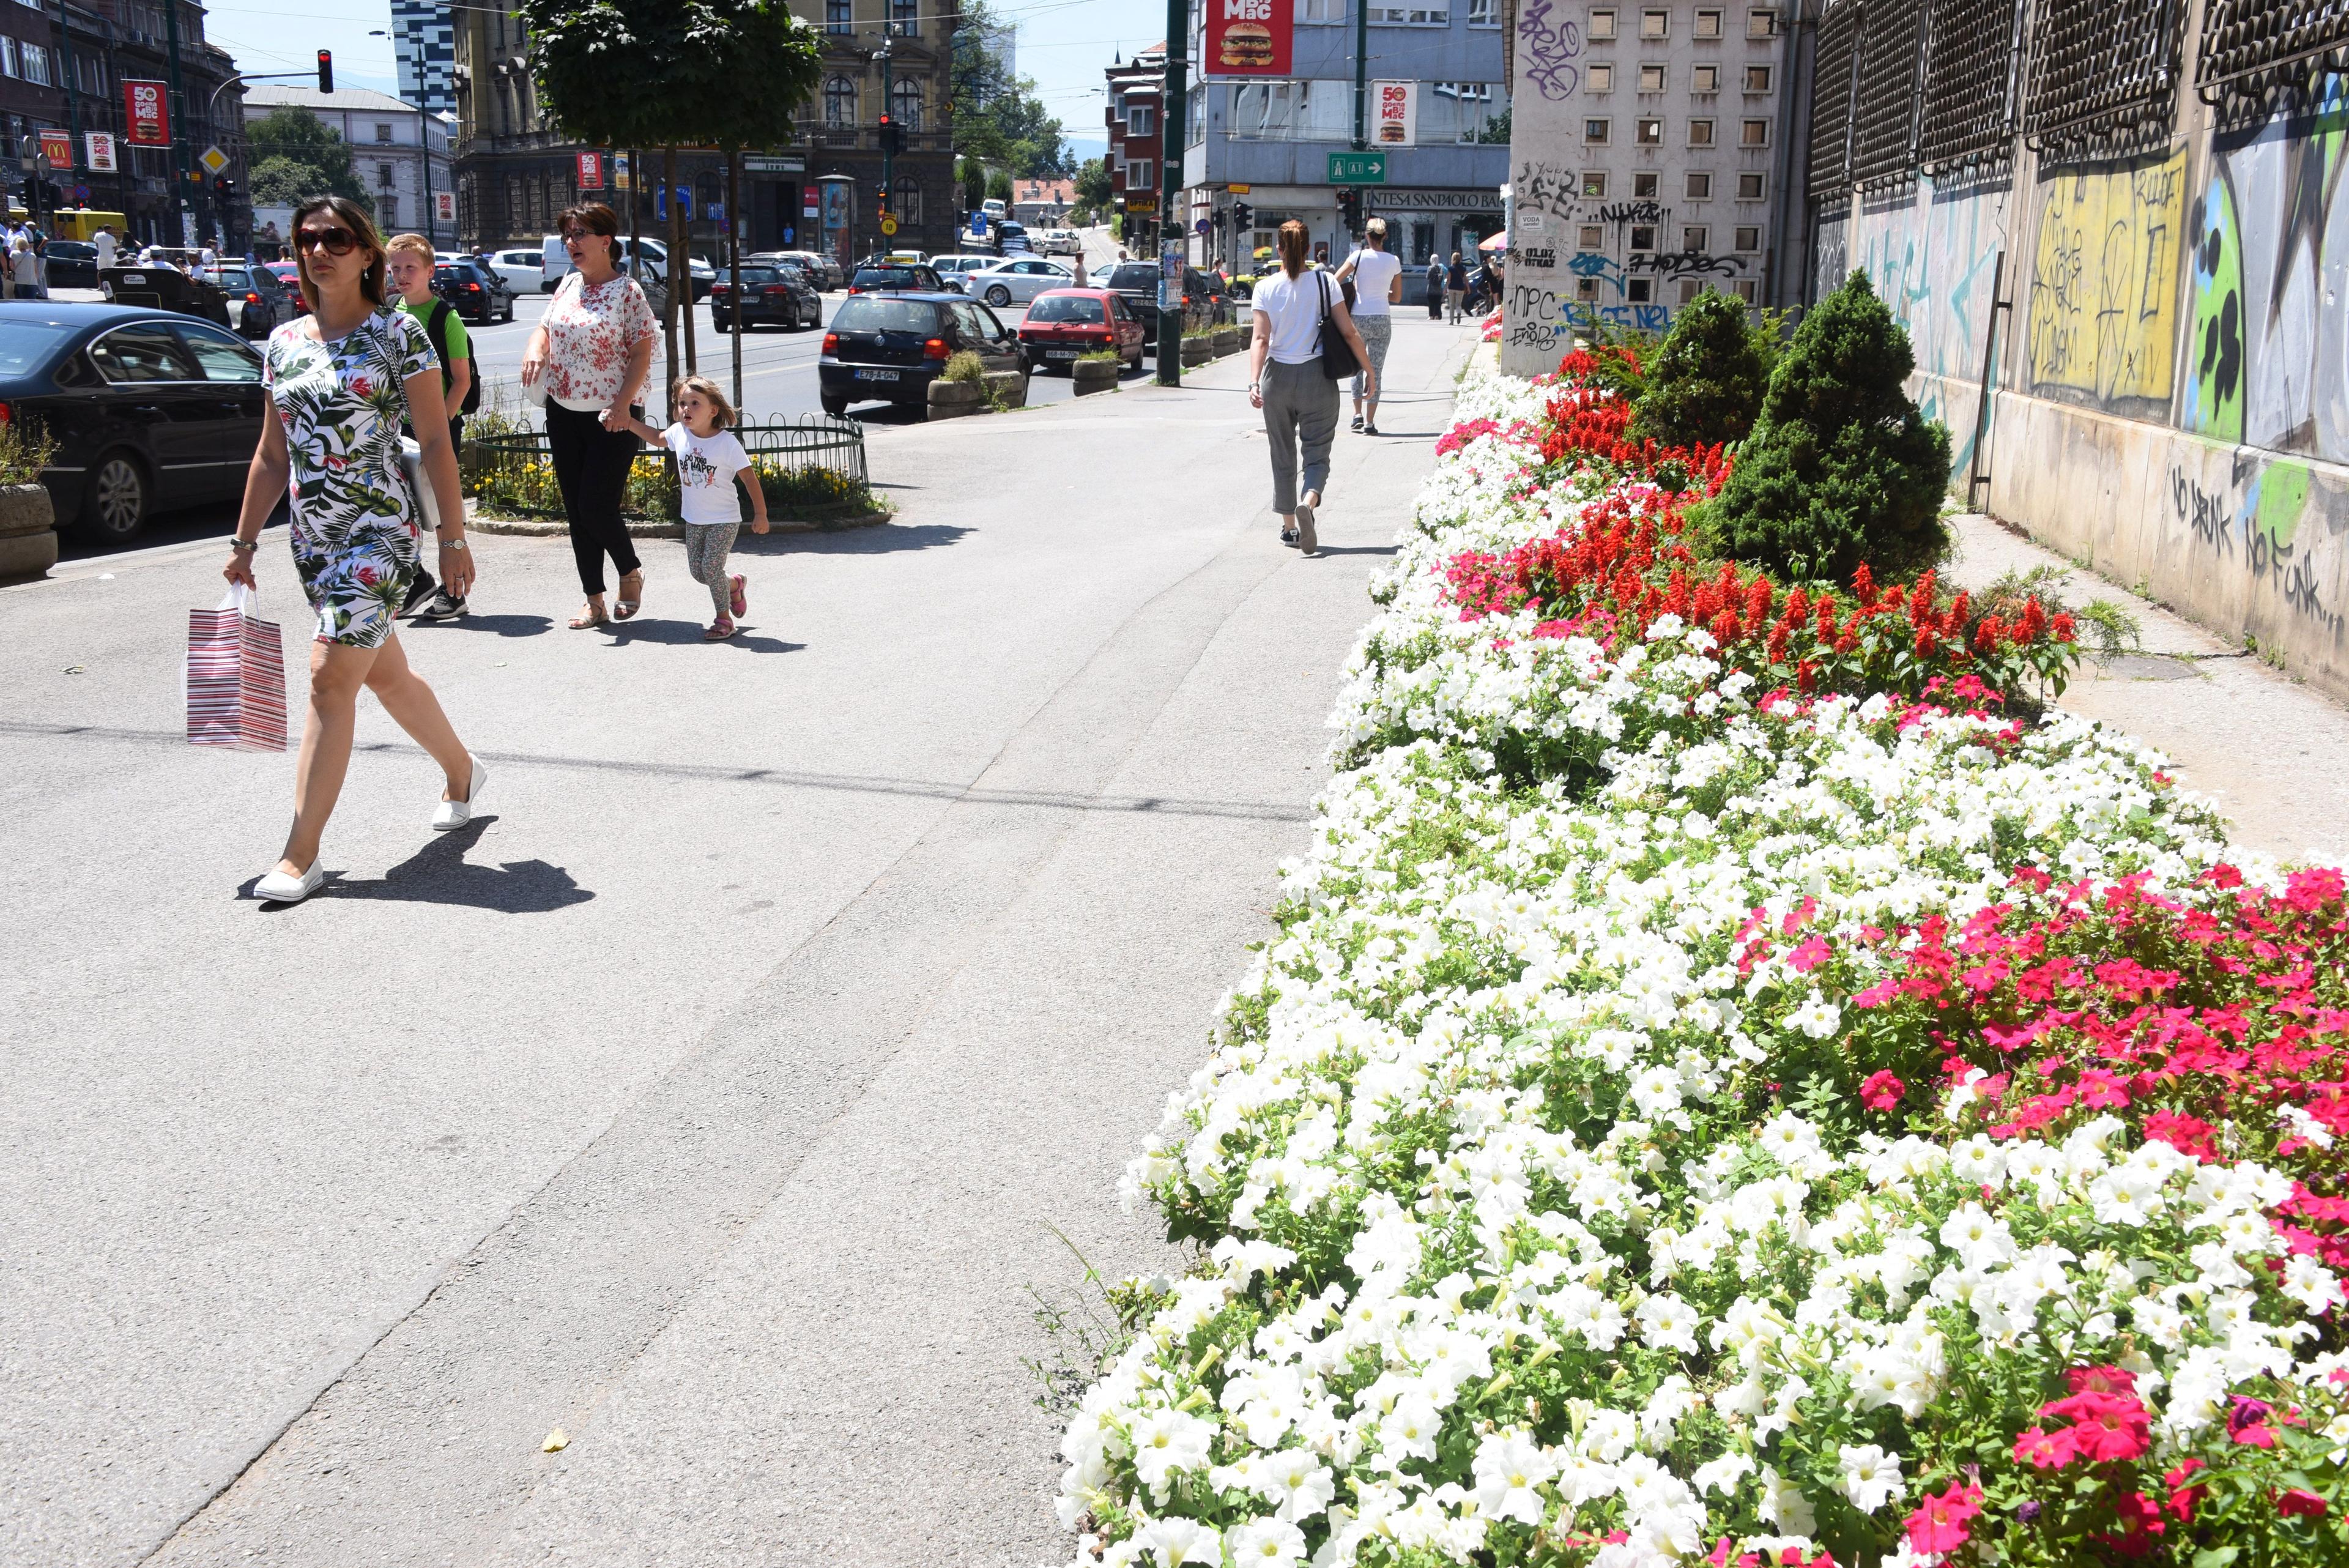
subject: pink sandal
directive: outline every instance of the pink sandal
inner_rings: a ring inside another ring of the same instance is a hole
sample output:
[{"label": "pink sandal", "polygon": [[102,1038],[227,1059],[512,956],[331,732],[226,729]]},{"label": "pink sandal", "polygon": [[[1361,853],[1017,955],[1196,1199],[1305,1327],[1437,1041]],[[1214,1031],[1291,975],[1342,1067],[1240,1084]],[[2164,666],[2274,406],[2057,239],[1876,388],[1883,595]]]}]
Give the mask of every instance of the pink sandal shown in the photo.
[{"label": "pink sandal", "polygon": [[743,575],[737,574],[730,576],[731,597],[730,606],[732,615],[738,618],[747,614],[746,578]]},{"label": "pink sandal", "polygon": [[734,621],[727,618],[719,618],[704,631],[704,640],[713,642],[730,639],[736,632]]}]

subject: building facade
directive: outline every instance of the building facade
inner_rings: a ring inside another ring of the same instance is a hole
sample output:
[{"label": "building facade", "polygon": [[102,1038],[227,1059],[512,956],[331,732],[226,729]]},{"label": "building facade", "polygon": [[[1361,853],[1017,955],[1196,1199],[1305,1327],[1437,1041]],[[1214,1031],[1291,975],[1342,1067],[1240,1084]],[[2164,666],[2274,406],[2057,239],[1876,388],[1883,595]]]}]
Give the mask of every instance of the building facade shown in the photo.
[{"label": "building facade", "polygon": [[1132,60],[1116,62],[1106,70],[1106,170],[1110,177],[1112,208],[1123,214],[1122,235],[1128,249],[1138,254],[1154,248],[1162,217],[1163,117],[1166,68],[1165,47],[1163,43],[1137,53]]},{"label": "building facade", "polygon": [[442,0],[391,0],[392,29],[400,98],[432,113],[452,116],[456,113],[456,97],[452,73],[455,58],[455,7]]},{"label": "building facade", "polygon": [[[352,151],[354,173],[368,193],[378,225],[388,234],[413,230],[445,246],[455,243],[459,229],[450,129],[441,119],[403,100],[371,89],[347,88],[323,95],[316,88],[260,83],[246,90],[243,109],[249,124],[285,107],[305,109],[338,134]],[[263,216],[286,233],[291,210],[264,209]]]}]

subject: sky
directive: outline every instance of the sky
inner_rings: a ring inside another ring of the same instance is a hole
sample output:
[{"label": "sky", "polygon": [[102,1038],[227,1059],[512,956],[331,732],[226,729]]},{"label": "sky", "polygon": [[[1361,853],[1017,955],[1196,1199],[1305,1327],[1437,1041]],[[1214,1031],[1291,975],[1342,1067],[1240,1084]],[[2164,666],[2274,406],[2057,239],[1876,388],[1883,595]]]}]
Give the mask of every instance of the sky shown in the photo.
[{"label": "sky", "polygon": [[[1033,81],[1048,109],[1061,119],[1081,156],[1098,155],[1103,145],[1102,72],[1113,58],[1163,40],[1164,8],[1154,0],[990,0],[999,16],[1018,25],[1017,67]],[[227,50],[246,72],[315,71],[315,51],[322,47],[334,51],[336,84],[397,91],[390,39],[368,36],[370,29],[390,29],[388,0],[222,0],[207,5],[207,34],[212,42]]]}]

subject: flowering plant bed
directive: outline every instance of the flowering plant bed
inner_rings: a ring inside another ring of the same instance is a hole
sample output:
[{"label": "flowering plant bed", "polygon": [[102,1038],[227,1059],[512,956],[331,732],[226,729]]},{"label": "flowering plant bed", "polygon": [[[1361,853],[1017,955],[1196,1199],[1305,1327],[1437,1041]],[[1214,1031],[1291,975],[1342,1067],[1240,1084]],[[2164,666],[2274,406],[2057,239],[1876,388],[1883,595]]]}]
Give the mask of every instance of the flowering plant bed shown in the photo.
[{"label": "flowering plant bed", "polygon": [[2339,1314],[2349,1206],[2335,1141],[2349,1131],[2349,920],[2341,877],[2232,852],[2218,822],[2133,741],[2035,702],[2069,668],[2070,628],[2033,605],[1992,620],[1933,583],[1778,584],[1686,544],[1682,512],[1726,475],[1722,453],[1630,447],[1606,392],[1569,358],[1559,379],[1470,381],[1352,663],[1310,851],[1285,867],[1278,932],[1218,1012],[1210,1061],[1171,1102],[1123,1183],[1198,1251],[1196,1268],[1123,1293],[1133,1331],[1067,1428],[1060,1511],[1087,1563],[1650,1565],[2093,1564],[2142,1560],[2221,1568],[2349,1563],[2349,1369]]}]

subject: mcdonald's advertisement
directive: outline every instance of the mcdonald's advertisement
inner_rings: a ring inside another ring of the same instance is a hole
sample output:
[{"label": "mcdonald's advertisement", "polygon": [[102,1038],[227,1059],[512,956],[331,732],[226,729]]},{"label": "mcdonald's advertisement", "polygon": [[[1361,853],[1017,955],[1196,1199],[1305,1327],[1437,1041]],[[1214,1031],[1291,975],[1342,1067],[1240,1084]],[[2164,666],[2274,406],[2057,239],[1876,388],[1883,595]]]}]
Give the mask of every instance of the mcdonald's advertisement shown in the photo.
[{"label": "mcdonald's advertisement", "polygon": [[1291,71],[1294,0],[1202,0],[1206,13],[1200,69],[1205,78],[1251,77],[1285,77]]}]

